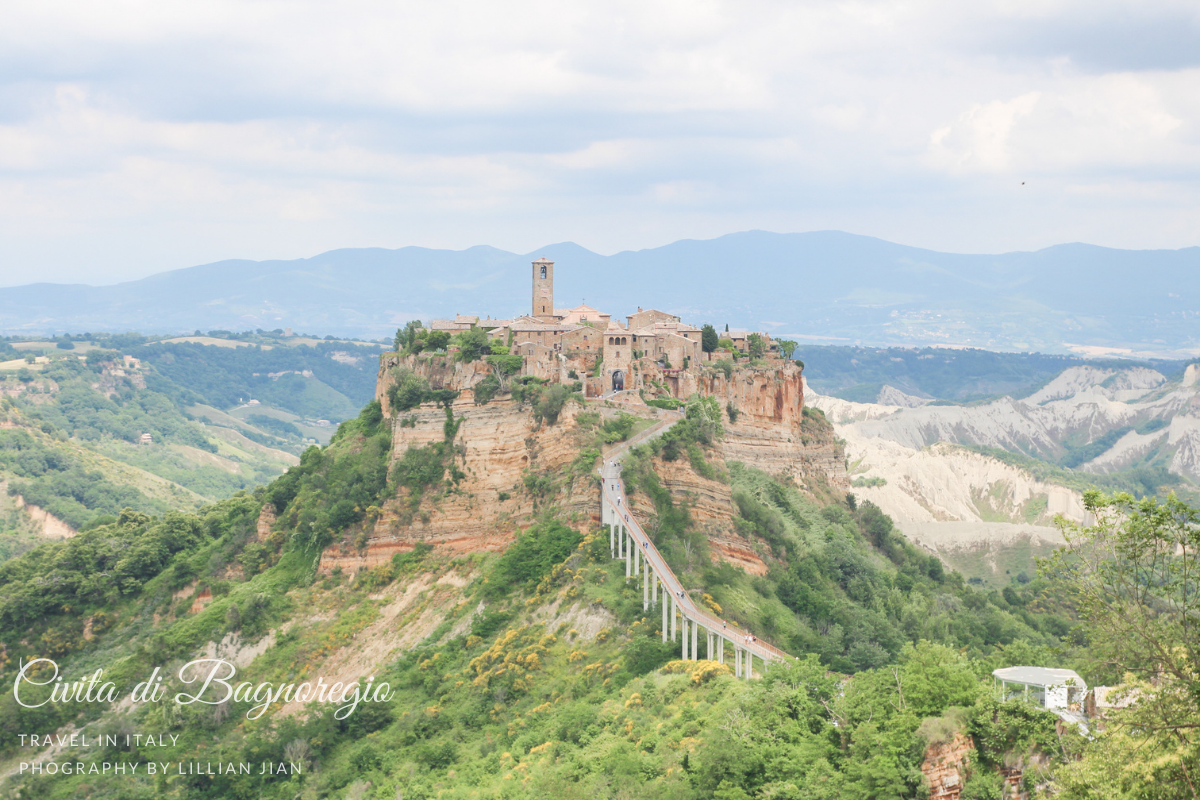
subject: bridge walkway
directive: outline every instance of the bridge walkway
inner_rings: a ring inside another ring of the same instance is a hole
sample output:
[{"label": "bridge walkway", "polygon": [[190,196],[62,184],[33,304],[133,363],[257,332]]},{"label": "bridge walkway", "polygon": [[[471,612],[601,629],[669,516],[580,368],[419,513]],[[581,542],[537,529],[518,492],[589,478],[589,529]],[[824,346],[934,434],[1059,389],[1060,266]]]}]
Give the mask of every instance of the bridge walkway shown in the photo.
[{"label": "bridge walkway", "polygon": [[707,658],[725,663],[727,643],[732,649],[735,676],[749,679],[753,674],[754,657],[764,662],[789,658],[788,654],[719,618],[695,603],[630,510],[621,479],[620,459],[629,449],[664,433],[684,417],[680,413],[656,423],[608,453],[599,472],[603,481],[602,500],[602,522],[610,531],[610,554],[626,561],[626,580],[633,579],[642,584],[644,611],[661,604],[663,641],[680,639],[683,660],[697,660],[699,632],[704,630]]}]

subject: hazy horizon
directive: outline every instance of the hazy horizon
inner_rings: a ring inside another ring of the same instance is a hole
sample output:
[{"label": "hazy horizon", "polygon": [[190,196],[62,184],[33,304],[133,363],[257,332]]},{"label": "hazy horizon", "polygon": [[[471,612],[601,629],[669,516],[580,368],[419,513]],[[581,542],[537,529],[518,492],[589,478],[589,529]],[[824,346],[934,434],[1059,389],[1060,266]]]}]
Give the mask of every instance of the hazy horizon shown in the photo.
[{"label": "hazy horizon", "polygon": [[40,280],[105,284],[229,258],[290,259],[344,247],[420,246],[459,249],[483,242],[518,254],[557,240],[607,254],[755,229],[789,232],[835,229],[943,252],[1002,254],[1076,241],[1131,250],[1196,246],[1200,203],[1200,6],[1182,2],[898,3],[830,2],[547,4],[532,0],[500,6],[464,0],[429,9],[373,3],[333,7],[314,3],[169,6],[136,0],[115,8],[66,0],[6,9],[0,46],[0,285]]}]

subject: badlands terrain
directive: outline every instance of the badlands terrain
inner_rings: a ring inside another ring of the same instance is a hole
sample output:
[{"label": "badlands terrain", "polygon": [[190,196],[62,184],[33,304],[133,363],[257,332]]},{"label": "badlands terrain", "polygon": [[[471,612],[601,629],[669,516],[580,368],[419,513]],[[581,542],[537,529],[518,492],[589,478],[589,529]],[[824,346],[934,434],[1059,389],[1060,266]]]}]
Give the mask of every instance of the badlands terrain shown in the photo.
[{"label": "badlands terrain", "polygon": [[911,540],[937,553],[949,564],[986,584],[1004,585],[1021,573],[1032,576],[1034,559],[1063,541],[1054,517],[1086,523],[1081,492],[1090,486],[1141,493],[1170,490],[1189,496],[1200,477],[1200,372],[1195,364],[1171,377],[1146,367],[1106,368],[1088,365],[1070,367],[1025,397],[1004,396],[984,403],[961,405],[932,402],[884,385],[875,403],[859,403],[822,395],[806,385],[805,403],[822,411],[844,441],[855,494],[879,505]]}]

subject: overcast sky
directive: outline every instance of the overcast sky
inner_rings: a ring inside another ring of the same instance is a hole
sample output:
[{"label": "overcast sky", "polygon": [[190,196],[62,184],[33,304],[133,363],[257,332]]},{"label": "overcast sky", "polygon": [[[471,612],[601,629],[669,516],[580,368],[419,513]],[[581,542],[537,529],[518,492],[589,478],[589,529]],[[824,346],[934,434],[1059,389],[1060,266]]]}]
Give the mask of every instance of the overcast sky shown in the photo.
[{"label": "overcast sky", "polygon": [[295,258],[339,247],[422,245],[457,249],[483,243],[519,252],[567,239],[604,254],[755,228],[782,231],[839,229],[951,252],[1002,252],[1076,240],[1134,249],[1200,245],[1200,2],[1021,1],[779,2],[690,0],[358,2],[91,2],[5,3],[0,11],[0,285],[46,280],[108,283],[222,258]]}]

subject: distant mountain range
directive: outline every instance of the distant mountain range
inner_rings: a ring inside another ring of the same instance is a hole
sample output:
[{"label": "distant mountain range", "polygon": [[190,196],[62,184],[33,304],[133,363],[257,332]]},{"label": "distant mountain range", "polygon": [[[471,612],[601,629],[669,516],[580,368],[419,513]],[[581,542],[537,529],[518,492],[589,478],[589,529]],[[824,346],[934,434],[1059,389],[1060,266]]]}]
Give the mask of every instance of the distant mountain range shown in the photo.
[{"label": "distant mountain range", "polygon": [[710,240],[684,240],[661,247],[602,256],[568,241],[519,255],[483,245],[460,251],[419,248],[334,250],[308,259],[269,261],[230,260],[157,274],[140,280],[107,286],[36,284],[0,289],[0,329],[9,334],[136,330],[148,333],[290,328],[298,332],[371,338],[391,335],[403,321],[470,313],[505,318],[528,310],[530,260],[543,256],[556,261],[556,306],[569,307],[584,302],[623,317],[641,305],[675,312],[691,321],[763,329],[816,344],[966,345],[999,350],[1095,353],[1125,349],[1141,354],[1180,357],[1200,352],[1200,248],[1130,252],[1077,243],[997,255],[946,254],[836,231],[784,234],[750,230]]}]

